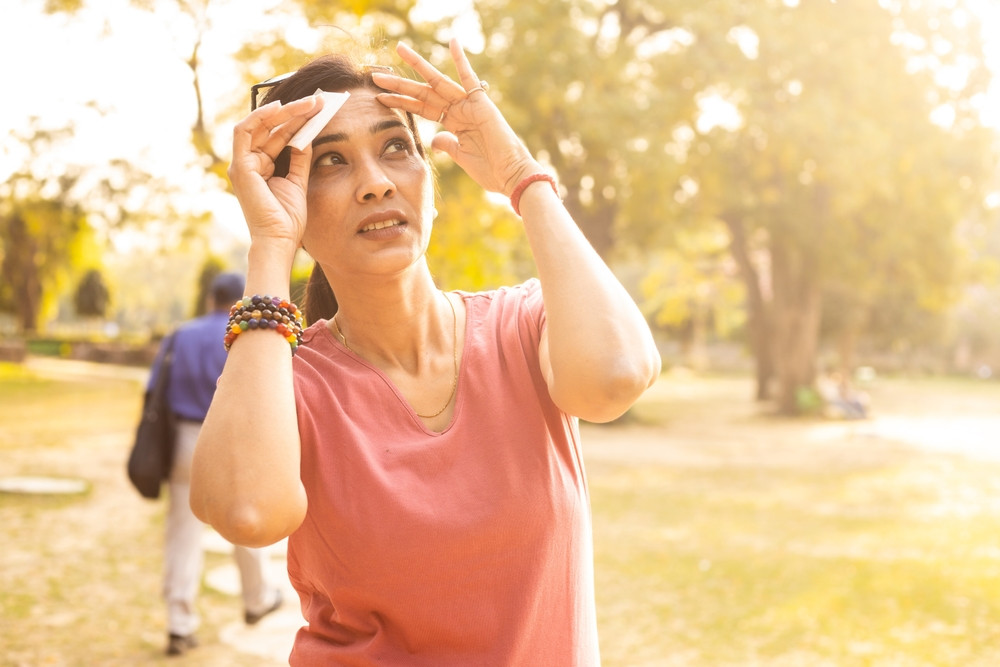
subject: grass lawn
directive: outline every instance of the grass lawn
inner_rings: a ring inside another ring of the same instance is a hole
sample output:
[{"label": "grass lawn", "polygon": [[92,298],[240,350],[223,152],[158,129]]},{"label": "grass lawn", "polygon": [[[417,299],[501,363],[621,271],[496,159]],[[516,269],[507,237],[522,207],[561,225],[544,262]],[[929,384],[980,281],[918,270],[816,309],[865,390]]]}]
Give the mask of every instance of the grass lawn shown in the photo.
[{"label": "grass lawn", "polygon": [[[636,412],[640,421],[664,424],[651,435],[648,428],[592,430],[589,470],[595,519],[599,622],[606,665],[1000,665],[1000,463],[1000,385],[948,380],[882,381],[872,389],[876,415],[865,423],[776,420],[745,402],[751,387],[745,380],[663,379]],[[994,444],[994,460],[957,455],[962,443],[941,443],[941,450],[916,448],[900,437],[907,419],[918,425],[912,439],[925,445],[926,430],[946,432],[948,424],[978,423],[980,431],[967,435]]]},{"label": "grass lawn", "polygon": [[[0,665],[8,667],[178,664],[162,656],[166,638],[164,608],[160,597],[164,503],[145,501],[131,488],[125,474],[125,462],[141,404],[142,386],[135,373],[88,375],[86,364],[60,363],[58,379],[42,379],[20,367],[0,363],[0,476],[46,476],[87,480],[89,491],[76,497],[32,496],[0,493]],[[276,664],[240,654],[212,639],[223,625],[242,615],[240,602],[205,589],[200,601],[205,646],[185,664],[251,666]]]},{"label": "grass lawn", "polygon": [[[952,380],[880,380],[871,389],[875,413],[872,420],[852,423],[777,419],[752,403],[749,379],[664,377],[623,424],[583,427],[594,516],[596,572],[602,650],[605,667],[765,665],[1000,665],[1000,384]],[[47,475],[86,479],[90,491],[67,499],[0,494],[0,665],[93,665],[174,664],[161,657],[165,617],[159,597],[163,503],[143,502],[128,485],[123,467],[139,406],[141,384],[133,377],[42,379],[17,366],[0,365],[0,475]],[[207,590],[200,599],[203,643],[187,665],[280,665],[242,654],[217,641],[219,629],[240,615],[239,601]]]}]

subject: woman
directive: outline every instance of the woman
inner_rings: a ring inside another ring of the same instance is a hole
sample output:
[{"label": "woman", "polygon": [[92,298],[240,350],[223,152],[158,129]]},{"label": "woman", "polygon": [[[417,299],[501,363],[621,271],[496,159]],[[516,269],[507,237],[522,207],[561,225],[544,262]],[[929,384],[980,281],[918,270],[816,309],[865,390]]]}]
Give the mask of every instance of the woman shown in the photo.
[{"label": "woman", "polygon": [[[292,321],[289,336],[253,330],[228,336],[229,356],[197,447],[191,502],[196,514],[232,542],[261,547],[288,536],[288,568],[309,625],[299,631],[290,659],[291,665],[598,665],[590,519],[577,419],[605,422],[622,414],[659,375],[660,363],[648,326],[625,290],[586,241],[558,198],[554,184],[509,127],[455,41],[450,46],[459,81],[447,77],[403,44],[396,51],[426,82],[418,82],[332,56],[310,64],[270,90],[265,104],[236,126],[230,176],[251,233],[246,293],[287,298],[293,257],[300,244],[318,263],[308,300],[312,323],[297,342]],[[414,114],[444,125],[431,146],[450,155],[482,188],[511,196],[534,253],[539,279],[487,293],[440,292],[424,259],[434,217],[432,172],[415,132]],[[316,89],[351,93],[345,104],[305,150],[285,149],[290,138],[323,106]],[[323,290],[333,312],[316,314]],[[233,319],[260,306],[245,299]]]}]

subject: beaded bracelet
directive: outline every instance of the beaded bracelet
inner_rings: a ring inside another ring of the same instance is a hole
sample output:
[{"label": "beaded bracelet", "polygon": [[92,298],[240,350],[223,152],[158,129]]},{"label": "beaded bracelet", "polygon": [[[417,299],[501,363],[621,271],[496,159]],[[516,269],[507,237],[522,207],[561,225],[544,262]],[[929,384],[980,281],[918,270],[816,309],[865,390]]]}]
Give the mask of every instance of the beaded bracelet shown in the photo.
[{"label": "beaded bracelet", "polygon": [[292,302],[276,297],[254,295],[244,297],[232,306],[224,340],[224,345],[227,352],[240,334],[251,329],[273,330],[282,336],[289,343],[293,356],[301,342],[303,327],[303,316],[298,307]]},{"label": "beaded bracelet", "polygon": [[520,216],[519,205],[521,197],[525,189],[534,182],[541,181],[547,181],[551,186],[556,195],[560,194],[554,177],[548,174],[539,172],[528,176],[521,180],[512,192],[510,199],[512,207],[515,213]]}]

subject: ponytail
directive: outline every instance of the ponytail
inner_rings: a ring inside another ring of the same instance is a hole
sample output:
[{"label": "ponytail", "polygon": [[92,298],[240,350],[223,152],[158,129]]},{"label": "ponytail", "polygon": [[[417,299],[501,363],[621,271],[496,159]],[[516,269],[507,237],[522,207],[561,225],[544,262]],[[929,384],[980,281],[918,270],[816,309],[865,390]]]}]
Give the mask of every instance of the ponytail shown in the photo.
[{"label": "ponytail", "polygon": [[338,304],[333,291],[320,265],[316,262],[307,283],[303,309],[310,324],[322,319],[331,319],[336,313],[338,309]]}]

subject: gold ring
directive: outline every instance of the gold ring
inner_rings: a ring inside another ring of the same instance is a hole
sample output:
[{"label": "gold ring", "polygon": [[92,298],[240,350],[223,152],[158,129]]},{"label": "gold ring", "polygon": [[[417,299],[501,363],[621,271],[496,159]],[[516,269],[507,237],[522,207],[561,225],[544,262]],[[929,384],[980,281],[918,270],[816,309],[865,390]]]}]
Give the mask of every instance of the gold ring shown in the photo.
[{"label": "gold ring", "polygon": [[448,111],[448,107],[444,107],[442,110],[440,115],[437,121],[438,124],[442,123],[446,116]]},{"label": "gold ring", "polygon": [[478,86],[466,92],[466,97],[470,97],[473,93],[478,91],[486,93],[486,89],[482,86]]}]

